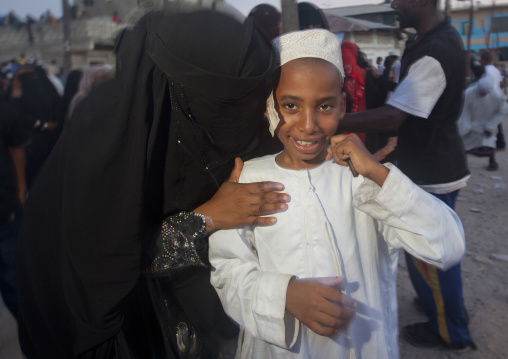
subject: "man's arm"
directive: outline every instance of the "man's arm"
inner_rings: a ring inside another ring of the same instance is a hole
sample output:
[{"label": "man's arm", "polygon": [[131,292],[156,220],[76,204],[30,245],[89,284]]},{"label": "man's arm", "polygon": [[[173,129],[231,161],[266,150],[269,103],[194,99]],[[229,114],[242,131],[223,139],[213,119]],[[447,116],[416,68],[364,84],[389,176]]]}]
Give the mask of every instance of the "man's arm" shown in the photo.
[{"label": "man's arm", "polygon": [[400,126],[407,117],[407,113],[399,109],[389,105],[384,106],[379,108],[351,114],[346,114],[339,124],[339,130],[350,132],[376,132],[397,131]]},{"label": "man's arm", "polygon": [[429,56],[425,56],[410,66],[408,73],[399,84],[386,103],[383,107],[358,113],[351,114],[347,114],[339,124],[339,130],[351,132],[377,132],[396,131],[409,114],[417,117],[428,118],[430,114],[443,92],[446,86],[446,78],[443,70],[439,62],[435,59]]}]

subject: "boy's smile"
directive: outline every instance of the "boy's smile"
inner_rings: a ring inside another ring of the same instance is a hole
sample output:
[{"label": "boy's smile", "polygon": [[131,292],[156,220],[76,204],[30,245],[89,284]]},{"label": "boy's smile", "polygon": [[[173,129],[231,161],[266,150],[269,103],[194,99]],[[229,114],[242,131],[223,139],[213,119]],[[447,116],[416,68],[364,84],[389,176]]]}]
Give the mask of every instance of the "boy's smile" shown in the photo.
[{"label": "boy's smile", "polygon": [[345,106],[345,96],[342,92],[342,82],[340,74],[333,65],[324,60],[313,58],[303,58],[288,62],[281,67],[280,77],[274,93],[275,107],[281,120],[277,128],[276,132],[285,149],[276,159],[277,163],[283,167],[293,169],[303,169],[315,167],[324,161],[329,140],[336,132],[340,120],[344,116]]}]

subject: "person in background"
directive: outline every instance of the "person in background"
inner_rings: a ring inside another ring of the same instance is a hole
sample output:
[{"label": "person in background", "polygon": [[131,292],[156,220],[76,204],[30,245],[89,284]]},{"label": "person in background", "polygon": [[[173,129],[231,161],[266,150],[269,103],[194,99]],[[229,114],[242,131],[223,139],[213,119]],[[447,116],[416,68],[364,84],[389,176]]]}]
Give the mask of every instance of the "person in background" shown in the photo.
[{"label": "person in background", "polygon": [[[343,81],[344,83],[343,89],[346,96],[346,112],[350,113],[354,113],[366,110],[366,89],[365,85],[366,77],[366,70],[358,66],[358,47],[353,43],[345,40],[341,45],[342,61],[343,61],[345,76]],[[365,142],[365,133],[356,133],[361,138],[362,142]]]},{"label": "person in background", "polygon": [[78,104],[82,102],[92,91],[98,85],[114,76],[114,72],[112,66],[107,64],[105,65],[93,65],[89,67],[84,70],[81,78],[79,83],[79,87],[77,91],[70,102],[66,114],[66,119],[70,119],[74,110]]},{"label": "person in background", "polygon": [[[493,55],[488,51],[483,51],[480,56],[480,64],[485,67],[485,74],[482,76],[488,76],[492,78],[495,84],[494,90],[499,92],[503,92],[504,84],[504,77],[496,66],[494,66]],[[502,123],[499,123],[498,127],[496,145],[496,149],[504,150],[506,146],[503,127]]]},{"label": "person in background", "polygon": [[[367,61],[366,55],[360,51],[358,57],[358,66],[366,70],[365,90],[366,94],[366,109],[371,109],[383,106],[386,99],[385,85],[382,78],[377,71]],[[397,136],[396,132],[378,132],[374,133],[365,133],[365,145],[369,151],[373,154],[374,158],[382,163],[389,162],[396,164],[396,154]]]},{"label": "person in background", "polygon": [[298,2],[297,6],[298,12],[298,16],[301,30],[306,29],[318,28],[329,29],[329,24],[325,14],[318,6],[312,3],[306,2]]},{"label": "person in background", "polygon": [[11,82],[11,86],[7,94],[8,100],[20,115],[25,127],[29,134],[29,140],[25,146],[26,156],[26,179],[28,188],[30,188],[43,165],[53,148],[58,138],[60,121],[62,116],[62,100],[53,84],[49,79],[44,68],[38,66],[24,65],[17,70]]},{"label": "person in background", "polygon": [[254,23],[256,27],[263,35],[267,40],[271,42],[274,38],[280,35],[281,31],[281,15],[278,9],[268,4],[260,4],[253,8],[249,13],[248,17],[254,19]]},{"label": "person in background", "polygon": [[83,71],[79,69],[72,69],[67,76],[65,84],[64,93],[62,100],[62,111],[61,113],[62,117],[60,121],[63,127],[65,121],[65,117],[68,112],[69,106],[75,94],[78,92],[81,79],[83,75]]},{"label": "person in background", "polygon": [[379,74],[383,74],[384,71],[383,58],[379,56],[378,58],[377,56],[376,62],[377,70]]},{"label": "person in background", "polygon": [[502,92],[502,87],[500,87],[504,85],[503,77],[501,73],[498,68],[494,64],[494,60],[492,54],[488,51],[483,51],[480,56],[480,63],[484,68],[484,74],[482,77],[486,76],[491,78],[493,83],[493,90],[497,92]]},{"label": "person in background", "polygon": [[[17,111],[7,102],[0,100],[0,292],[7,307],[16,319],[18,315],[18,302],[16,278],[16,250],[19,226],[21,221],[23,207],[25,200],[27,188],[25,176],[25,169],[26,159],[24,147],[28,139],[28,134]],[[14,96],[21,96],[21,91],[15,91]]]},{"label": "person in background", "polygon": [[[372,132],[391,130],[398,131],[398,155],[397,166],[414,182],[446,203],[453,209],[460,189],[465,187],[470,176],[464,146],[457,127],[457,121],[461,111],[465,74],[465,59],[461,37],[438,8],[438,0],[427,1],[395,0],[391,3],[401,28],[416,28],[416,35],[407,41],[401,62],[400,82],[383,107],[347,115],[339,125],[339,130]],[[411,344],[422,347],[437,347],[450,350],[461,350],[469,347],[475,348],[469,331],[462,291],[460,263],[444,271],[425,263],[406,252],[406,260],[411,280],[418,295],[418,299],[428,317],[428,321],[409,325],[402,329],[402,336]]]},{"label": "person in background", "polygon": [[384,65],[384,69],[382,75],[384,82],[387,84],[386,87],[388,91],[393,91],[397,83],[396,79],[397,76],[395,70],[398,62],[399,56],[396,51],[390,51],[388,56],[385,58]]},{"label": "person in background", "polygon": [[485,157],[489,157],[489,163],[486,170],[492,171],[496,171],[499,166],[495,159],[497,132],[498,126],[501,122],[508,114],[508,105],[505,97],[503,93],[495,90],[496,83],[492,77],[488,76],[482,76],[479,80],[465,90],[464,107],[458,122],[459,130],[463,140],[467,152],[477,156]]},{"label": "person in background", "polygon": [[121,20],[119,15],[117,11],[116,10],[113,14],[111,19],[113,23],[120,24],[121,22]]},{"label": "person in background", "polygon": [[58,76],[60,72],[60,70],[57,64],[55,59],[54,59],[48,64],[43,64],[43,66],[42,66],[45,70],[46,71],[46,75],[53,85],[54,87],[57,91],[60,97],[62,97],[64,93],[64,86],[61,80]]}]

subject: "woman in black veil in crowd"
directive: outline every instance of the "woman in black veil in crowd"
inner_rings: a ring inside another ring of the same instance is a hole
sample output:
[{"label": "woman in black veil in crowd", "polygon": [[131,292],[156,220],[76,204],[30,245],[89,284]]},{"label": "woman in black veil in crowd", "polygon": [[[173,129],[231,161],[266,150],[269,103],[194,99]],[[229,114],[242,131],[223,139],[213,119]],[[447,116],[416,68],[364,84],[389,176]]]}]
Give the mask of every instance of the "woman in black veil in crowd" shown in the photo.
[{"label": "woman in black veil in crowd", "polygon": [[[49,79],[44,69],[40,66],[25,65],[18,70],[15,74],[7,95],[11,106],[15,108],[20,114],[23,120],[29,135],[29,142],[25,145],[26,159],[26,177],[27,185],[29,189],[53,148],[57,140],[61,126],[62,100],[56,89]],[[20,96],[16,96],[12,93],[17,91],[13,87],[19,87],[20,91]]]},{"label": "woman in black veil in crowd", "polygon": [[221,342],[234,340],[236,330],[226,317],[210,284],[207,254],[207,234],[217,229],[238,227],[249,224],[272,225],[269,214],[285,210],[288,196],[277,192],[283,189],[281,185],[268,182],[261,184],[239,184],[234,182],[240,173],[242,159],[277,151],[278,141],[272,141],[263,118],[272,66],[271,46],[254,29],[251,20],[242,24],[223,14],[205,11],[175,14],[149,13],[133,29],[125,31],[118,41],[115,78],[101,85],[77,106],[58,143],[36,180],[26,205],[20,236],[18,265],[20,342],[27,359],[114,358],[217,358]]},{"label": "woman in black veil in crowd", "polygon": [[267,4],[260,4],[256,6],[249,12],[248,17],[252,17],[254,20],[254,24],[257,28],[267,40],[271,42],[272,40],[281,34],[281,14],[278,9],[271,5]]}]

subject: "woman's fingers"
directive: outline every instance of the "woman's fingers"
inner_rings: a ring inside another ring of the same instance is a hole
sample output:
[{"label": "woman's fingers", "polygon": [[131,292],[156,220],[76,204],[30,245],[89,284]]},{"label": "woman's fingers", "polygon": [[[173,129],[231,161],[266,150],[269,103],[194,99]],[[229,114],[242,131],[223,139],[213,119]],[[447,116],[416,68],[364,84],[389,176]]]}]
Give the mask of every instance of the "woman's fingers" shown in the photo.
[{"label": "woman's fingers", "polygon": [[240,159],[237,159],[229,180],[223,183],[215,195],[208,201],[195,209],[195,212],[200,213],[211,218],[214,224],[214,230],[234,228],[242,227],[247,225],[264,226],[273,225],[277,220],[273,217],[262,217],[273,214],[287,210],[287,204],[290,200],[289,194],[278,193],[285,188],[281,183],[273,182],[268,182],[249,183],[245,184],[236,182],[241,172],[242,163]]}]

